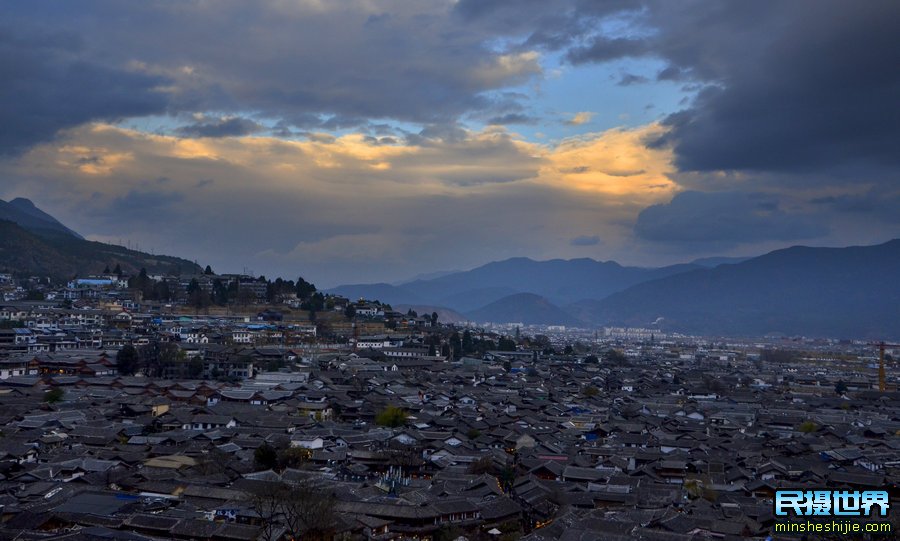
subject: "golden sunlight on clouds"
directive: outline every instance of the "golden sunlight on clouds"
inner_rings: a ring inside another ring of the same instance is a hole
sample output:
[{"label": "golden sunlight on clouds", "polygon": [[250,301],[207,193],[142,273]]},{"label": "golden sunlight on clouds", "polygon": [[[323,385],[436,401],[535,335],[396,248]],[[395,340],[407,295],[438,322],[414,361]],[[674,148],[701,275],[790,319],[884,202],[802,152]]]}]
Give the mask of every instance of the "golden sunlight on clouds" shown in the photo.
[{"label": "golden sunlight on clouds", "polygon": [[129,152],[117,152],[107,148],[76,145],[64,145],[58,148],[56,162],[60,167],[68,169],[75,169],[86,175],[98,176],[107,175],[124,163],[133,159],[133,154]]},{"label": "golden sunlight on clouds", "polygon": [[57,169],[50,174],[59,178],[74,176],[70,187],[78,191],[90,189],[90,177],[115,179],[114,186],[104,180],[109,196],[120,195],[143,186],[147,179],[168,178],[174,180],[166,189],[179,190],[202,178],[214,178],[220,190],[261,190],[287,195],[301,191],[336,195],[353,200],[379,196],[411,198],[438,195],[461,196],[483,193],[501,193],[523,182],[565,192],[584,192],[626,200],[628,204],[660,202],[672,196],[678,186],[668,177],[673,171],[671,151],[645,147],[645,138],[661,134],[663,127],[653,124],[634,129],[616,129],[564,140],[553,147],[523,141],[501,128],[494,127],[451,139],[430,139],[419,144],[382,144],[362,134],[317,137],[302,142],[268,137],[187,138],[149,134],[107,125],[84,126],[66,133],[62,143],[43,145],[32,150],[21,162],[24,169]]},{"label": "golden sunlight on clouds", "polygon": [[665,129],[657,123],[634,129],[615,129],[564,140],[545,155],[549,163],[541,169],[540,180],[564,188],[615,196],[628,196],[634,199],[652,201],[670,198],[679,187],[669,177],[675,171],[670,150],[648,148],[644,142],[647,138],[660,135]]}]

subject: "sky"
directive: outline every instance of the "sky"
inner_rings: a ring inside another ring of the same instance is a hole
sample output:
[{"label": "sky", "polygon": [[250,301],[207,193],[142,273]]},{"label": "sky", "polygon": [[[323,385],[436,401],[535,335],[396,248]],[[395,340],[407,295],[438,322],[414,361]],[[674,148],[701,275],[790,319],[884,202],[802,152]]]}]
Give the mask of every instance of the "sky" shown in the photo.
[{"label": "sky", "polygon": [[900,236],[900,5],[895,0],[856,2],[821,0],[726,2],[711,0],[432,0],[219,0],[215,1],[11,0],[0,6],[0,199],[26,197],[87,238],[195,260],[217,271],[307,278],[323,288],[345,283],[399,282],[422,273],[473,267],[509,257],[598,259],[654,267],[709,256],[750,256],[791,245],[840,246],[882,242]]}]

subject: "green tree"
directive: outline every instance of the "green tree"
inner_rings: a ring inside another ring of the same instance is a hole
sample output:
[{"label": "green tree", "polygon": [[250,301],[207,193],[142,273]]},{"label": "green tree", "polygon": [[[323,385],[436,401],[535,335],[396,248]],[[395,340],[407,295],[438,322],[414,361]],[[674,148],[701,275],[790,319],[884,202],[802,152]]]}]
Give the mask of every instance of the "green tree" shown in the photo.
[{"label": "green tree", "polygon": [[592,385],[587,385],[582,388],[582,395],[586,397],[590,398],[598,396],[600,391],[596,386]]},{"label": "green tree", "polygon": [[44,401],[49,404],[53,404],[59,402],[64,398],[65,392],[62,388],[58,387],[53,387],[45,392],[44,397]]},{"label": "green tree", "polygon": [[462,357],[463,353],[462,343],[459,334],[455,331],[451,336],[449,340],[449,348],[452,352],[454,360],[458,360]]},{"label": "green tree", "polygon": [[311,295],[305,302],[301,303],[301,309],[306,310],[313,313],[323,310],[325,302],[324,295],[320,293],[316,292]]},{"label": "green tree", "polygon": [[405,423],[408,416],[406,412],[401,408],[394,406],[388,406],[376,415],[375,420],[378,425],[395,428],[401,426]]},{"label": "green tree", "polygon": [[461,345],[463,354],[468,355],[474,351],[474,345],[472,337],[470,332],[467,328],[462,335],[462,341]]},{"label": "green tree", "polygon": [[279,469],[283,470],[287,468],[291,468],[295,469],[299,468],[308,461],[311,456],[311,450],[299,447],[286,447],[278,452],[278,465]]},{"label": "green tree", "polygon": [[195,356],[188,363],[188,376],[191,378],[198,378],[202,375],[204,368],[203,362],[200,358]]},{"label": "green tree", "polygon": [[592,354],[590,354],[584,358],[584,363],[591,364],[598,364],[599,360],[597,356]]},{"label": "green tree", "polygon": [[516,341],[504,336],[499,339],[498,346],[499,351],[516,351]]},{"label": "green tree", "polygon": [[265,442],[254,450],[254,464],[257,469],[262,470],[275,469],[278,465],[278,451],[268,443]]},{"label": "green tree", "polygon": [[807,434],[815,432],[820,428],[814,421],[808,420],[798,425],[798,430],[803,433]]},{"label": "green tree", "polygon": [[308,299],[311,295],[317,291],[315,285],[305,280],[301,277],[298,277],[296,284],[296,294],[299,299],[303,300]]},{"label": "green tree", "polygon": [[38,301],[45,300],[45,294],[41,291],[32,289],[28,291],[26,295],[25,300],[32,301]]},{"label": "green tree", "polygon": [[116,356],[118,374],[130,376],[134,374],[138,368],[140,359],[137,349],[132,344],[127,344],[121,349],[119,351]]},{"label": "green tree", "polygon": [[171,292],[168,283],[164,280],[162,280],[153,284],[152,288],[153,292],[153,298],[157,300],[164,301],[168,301],[172,299]]},{"label": "green tree", "polygon": [[207,265],[204,271],[204,274],[207,275],[213,275],[215,274],[212,269],[210,265]]},{"label": "green tree", "polygon": [[846,383],[842,380],[840,380],[836,383],[835,387],[835,391],[838,395],[842,395],[847,392],[848,388]]},{"label": "green tree", "polygon": [[611,348],[605,352],[604,356],[604,360],[609,363],[615,365],[628,365],[628,358],[621,351]]},{"label": "green tree", "polygon": [[118,262],[113,270],[113,274],[114,272],[120,279],[123,275],[123,271],[119,263],[118,265]]},{"label": "green tree", "polygon": [[196,278],[192,278],[192,279],[187,287],[188,300],[190,305],[198,309],[208,306],[210,299],[208,294],[203,289]]}]

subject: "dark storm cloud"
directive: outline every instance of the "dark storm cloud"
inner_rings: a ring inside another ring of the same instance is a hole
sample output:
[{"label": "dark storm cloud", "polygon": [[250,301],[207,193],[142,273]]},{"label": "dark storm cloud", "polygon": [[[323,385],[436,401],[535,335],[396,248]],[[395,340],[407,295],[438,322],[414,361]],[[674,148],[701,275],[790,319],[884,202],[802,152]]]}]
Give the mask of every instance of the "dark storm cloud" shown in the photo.
[{"label": "dark storm cloud", "polygon": [[816,171],[835,166],[900,166],[900,107],[896,106],[900,88],[900,4],[893,2],[869,2],[861,4],[841,2],[817,2],[798,9],[797,3],[791,3],[785,21],[770,39],[756,45],[759,50],[751,53],[750,62],[740,62],[748,53],[737,54],[717,68],[720,85],[701,92],[690,108],[667,118],[672,130],[667,138],[674,148],[678,167],[683,170]]},{"label": "dark storm cloud", "polygon": [[641,9],[643,3],[639,0],[615,0],[600,2],[589,0],[578,0],[551,2],[543,0],[461,0],[454,6],[454,14],[470,27],[475,27],[483,31],[522,38],[521,46],[536,47],[552,51],[568,48],[594,32],[598,21]]},{"label": "dark storm cloud", "polygon": [[784,211],[775,196],[759,193],[731,192],[715,192],[709,193],[688,191],[678,194],[669,203],[650,206],[639,214],[634,230],[639,238],[647,241],[694,246],[706,245],[718,249],[726,249],[740,244],[755,243],[766,241],[789,241],[821,237],[828,233],[828,229],[807,216],[788,213]]},{"label": "dark storm cloud", "polygon": [[862,194],[845,194],[837,196],[826,196],[813,199],[811,203],[820,207],[824,210],[829,210],[844,214],[855,215],[860,215],[870,218],[876,218],[881,221],[894,224],[900,223],[900,215],[897,211],[900,206],[900,193],[885,193],[871,190]]},{"label": "dark storm cloud", "polygon": [[[524,42],[539,45],[544,35],[548,48],[564,48],[566,61],[578,65],[607,62],[632,57],[661,58],[667,65],[656,74],[659,81],[681,81],[706,87],[687,108],[666,118],[671,133],[659,143],[673,146],[677,166],[683,171],[729,170],[830,173],[831,167],[847,167],[865,173],[863,168],[900,166],[900,109],[897,105],[900,83],[900,2],[885,0],[858,3],[835,0],[716,2],[710,0],[615,2],[517,2],[461,0],[454,11],[467,22],[510,35],[526,36]],[[636,84],[644,79],[625,76],[620,84]],[[625,24],[603,26],[602,22],[617,18]]]},{"label": "dark storm cloud", "polygon": [[603,36],[598,36],[592,40],[589,45],[571,48],[566,55],[566,59],[576,65],[591,62],[603,62],[628,57],[644,56],[651,51],[651,45],[646,39],[630,38],[610,38]]},{"label": "dark storm cloud", "polygon": [[91,120],[110,120],[164,112],[168,100],[158,88],[167,81],[161,77],[138,73],[99,64],[83,57],[79,54],[84,48],[80,38],[64,31],[25,33],[22,28],[13,29],[0,27],[0,127],[0,154],[18,154],[34,144],[51,138],[58,130],[75,126]]},{"label": "dark storm cloud", "polygon": [[210,120],[206,120],[181,127],[176,130],[178,134],[193,137],[232,137],[249,135],[263,130],[263,126],[249,119],[238,117],[232,117]]},{"label": "dark storm cloud", "polygon": [[[163,113],[217,112],[239,116],[249,114],[279,122],[276,132],[289,135],[296,130],[360,128],[374,118],[425,124],[455,122],[463,115],[482,110],[497,117],[496,101],[488,94],[524,82],[541,73],[537,58],[514,50],[498,51],[484,45],[495,36],[469,30],[446,3],[372,4],[368,2],[316,3],[249,3],[242,0],[225,0],[214,4],[154,2],[127,3],[91,0],[76,4],[60,1],[10,3],[4,13],[5,23],[17,32],[0,31],[0,122],[10,127],[0,137],[0,148],[9,153],[51,138],[58,130],[94,120],[112,120]],[[243,135],[253,127],[245,121],[235,120],[218,124],[201,123],[183,128],[181,134],[205,136]]]},{"label": "dark storm cloud", "polygon": [[680,80],[708,85],[685,110],[672,114],[665,121],[672,129],[661,143],[673,145],[677,166],[683,171],[731,170],[813,172],[836,166],[861,167],[895,167],[900,164],[900,108],[896,104],[900,83],[900,3],[882,0],[859,4],[834,0],[817,1],[699,2],[648,2],[636,25],[654,30],[643,36],[618,36],[596,35],[569,49],[567,59],[573,63],[602,62],[634,56],[658,57],[669,64],[656,76],[660,80]]}]

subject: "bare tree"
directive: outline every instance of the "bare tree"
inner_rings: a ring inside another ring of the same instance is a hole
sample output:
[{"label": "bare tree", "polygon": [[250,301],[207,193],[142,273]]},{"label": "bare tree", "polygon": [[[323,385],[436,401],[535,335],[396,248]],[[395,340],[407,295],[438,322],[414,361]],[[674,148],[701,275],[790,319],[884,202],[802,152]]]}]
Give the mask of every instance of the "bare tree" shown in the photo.
[{"label": "bare tree", "polygon": [[279,530],[277,523],[282,514],[282,503],[287,486],[282,483],[268,482],[261,481],[253,484],[246,492],[246,502],[257,515],[263,528],[262,538],[268,541],[276,541],[276,534]]},{"label": "bare tree", "polygon": [[318,485],[314,480],[308,480],[287,486],[281,502],[281,510],[286,525],[290,533],[299,539],[315,541],[331,539],[336,523],[334,495],[325,487]]},{"label": "bare tree", "polygon": [[284,525],[290,535],[297,539],[314,541],[331,539],[336,525],[335,506],[335,499],[330,490],[312,480],[306,480],[290,484],[282,482],[258,482],[246,491],[248,504],[258,516],[264,529],[262,538],[271,541],[282,531],[280,524]]}]

